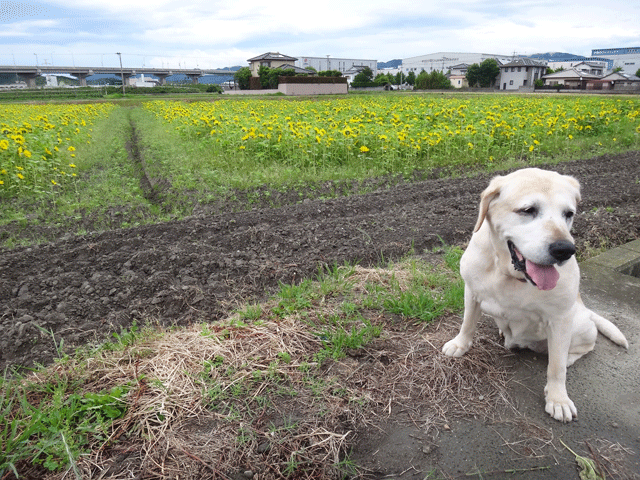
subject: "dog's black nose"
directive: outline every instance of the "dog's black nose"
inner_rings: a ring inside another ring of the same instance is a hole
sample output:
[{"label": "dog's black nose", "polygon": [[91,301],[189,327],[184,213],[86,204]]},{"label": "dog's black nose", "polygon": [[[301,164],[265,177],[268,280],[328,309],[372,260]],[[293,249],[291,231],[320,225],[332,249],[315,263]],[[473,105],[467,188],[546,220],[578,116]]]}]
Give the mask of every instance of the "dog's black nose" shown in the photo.
[{"label": "dog's black nose", "polygon": [[571,242],[564,240],[556,241],[549,245],[549,252],[552,257],[558,261],[561,262],[568,260],[576,251],[575,245]]}]

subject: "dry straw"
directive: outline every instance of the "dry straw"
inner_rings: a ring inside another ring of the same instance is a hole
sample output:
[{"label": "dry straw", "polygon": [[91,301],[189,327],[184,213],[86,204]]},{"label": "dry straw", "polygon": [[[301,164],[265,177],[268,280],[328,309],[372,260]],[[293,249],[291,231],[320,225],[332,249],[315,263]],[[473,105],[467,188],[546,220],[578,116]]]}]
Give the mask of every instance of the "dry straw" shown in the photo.
[{"label": "dry straw", "polygon": [[[314,331],[313,322],[324,312],[338,311],[338,300],[327,297],[319,308],[281,318],[266,318],[270,305],[264,305],[262,319],[244,325],[237,316],[216,324],[198,325],[165,333],[121,351],[104,351],[90,360],[87,389],[104,390],[127,382],[130,386],[127,415],[115,424],[108,440],[94,448],[92,455],[77,461],[83,478],[117,479],[134,478],[164,479],[231,478],[277,479],[282,478],[342,478],[345,473],[357,473],[343,461],[351,448],[357,443],[360,434],[390,418],[413,423],[426,431],[445,426],[452,416],[492,416],[498,407],[508,406],[507,372],[496,359],[507,354],[495,341],[495,331],[481,332],[469,355],[452,360],[439,352],[458,327],[459,318],[445,318],[435,325],[415,324],[377,310],[363,311],[369,322],[383,326],[383,336],[338,360],[328,359],[318,366],[313,357],[323,347],[323,339]],[[372,282],[408,284],[410,275],[404,272],[355,268],[351,275],[354,291],[364,291]]]}]

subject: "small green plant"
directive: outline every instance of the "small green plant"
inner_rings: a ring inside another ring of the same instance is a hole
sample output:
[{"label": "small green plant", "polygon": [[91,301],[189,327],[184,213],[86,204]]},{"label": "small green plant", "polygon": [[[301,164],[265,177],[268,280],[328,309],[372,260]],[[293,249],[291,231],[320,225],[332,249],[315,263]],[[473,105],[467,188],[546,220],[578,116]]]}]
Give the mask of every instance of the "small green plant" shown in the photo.
[{"label": "small green plant", "polygon": [[331,315],[326,318],[327,326],[317,333],[318,337],[323,341],[323,349],[315,355],[315,360],[320,363],[327,358],[331,358],[336,360],[344,357],[348,349],[358,349],[363,347],[374,338],[379,337],[382,332],[382,327],[372,324],[371,321],[363,317],[359,313],[346,319],[338,315]]},{"label": "small green plant", "polygon": [[[107,440],[111,423],[126,413],[127,407],[125,396],[128,390],[125,386],[115,387],[108,391],[96,393],[87,392],[82,394],[73,391],[73,385],[63,378],[56,378],[41,387],[39,391],[31,391],[25,388],[17,381],[4,379],[1,386],[0,413],[0,477],[4,477],[6,472],[10,471],[17,476],[16,463],[21,460],[29,460],[52,471],[70,467],[74,469],[77,458],[88,450],[93,443]],[[39,400],[36,404],[32,398]]]},{"label": "small green plant", "polygon": [[310,296],[312,284],[310,280],[304,280],[298,285],[293,285],[281,284],[277,296],[281,298],[277,306],[272,309],[273,313],[283,317],[311,307],[311,303]]},{"label": "small green plant", "polygon": [[238,311],[241,318],[250,321],[254,321],[259,319],[262,315],[262,309],[261,305],[257,304],[253,304],[251,305],[247,305],[242,309]]},{"label": "small green plant", "polygon": [[389,295],[383,302],[384,308],[391,313],[398,314],[412,318],[417,318],[428,323],[445,311],[445,305],[436,299],[432,293],[423,291],[418,292],[410,291],[405,291],[395,295]]}]

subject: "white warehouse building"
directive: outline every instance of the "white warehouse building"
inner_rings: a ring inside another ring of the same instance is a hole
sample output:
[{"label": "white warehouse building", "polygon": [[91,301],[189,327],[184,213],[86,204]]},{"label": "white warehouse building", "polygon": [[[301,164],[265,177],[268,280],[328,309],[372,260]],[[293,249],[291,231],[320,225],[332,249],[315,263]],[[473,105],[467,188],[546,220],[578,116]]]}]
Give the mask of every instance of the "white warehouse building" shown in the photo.
[{"label": "white warehouse building", "polygon": [[602,57],[613,61],[612,70],[618,68],[622,68],[622,73],[635,75],[635,74],[640,68],[640,47],[626,47],[624,48],[616,48],[594,49],[592,51],[592,57]]},{"label": "white warehouse building", "polygon": [[437,70],[446,73],[454,67],[458,67],[462,64],[470,65],[482,63],[485,59],[494,58],[500,63],[498,64],[511,62],[515,57],[512,55],[505,55],[478,53],[444,52],[436,53],[402,59],[402,71],[406,74],[412,71],[417,75],[423,70],[428,73]]},{"label": "white warehouse building", "polygon": [[295,63],[295,66],[303,68],[312,67],[317,71],[336,70],[344,73],[349,71],[358,67],[369,67],[372,71],[375,77],[377,74],[377,60],[365,59],[357,59],[333,58],[329,56],[323,57],[317,57],[299,56]]}]

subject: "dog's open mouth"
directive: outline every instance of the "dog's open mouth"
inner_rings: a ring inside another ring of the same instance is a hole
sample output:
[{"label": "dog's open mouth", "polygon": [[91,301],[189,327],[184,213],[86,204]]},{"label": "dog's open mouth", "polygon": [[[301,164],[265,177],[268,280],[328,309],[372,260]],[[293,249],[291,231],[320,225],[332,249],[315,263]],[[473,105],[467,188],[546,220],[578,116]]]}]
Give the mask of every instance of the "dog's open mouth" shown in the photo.
[{"label": "dog's open mouth", "polygon": [[524,257],[510,239],[507,243],[515,270],[523,272],[527,280],[529,281],[540,290],[550,290],[556,287],[559,277],[559,273],[553,265],[543,265],[532,262]]}]

